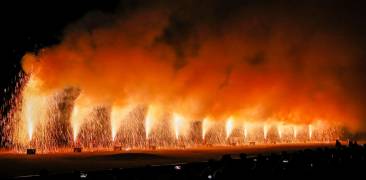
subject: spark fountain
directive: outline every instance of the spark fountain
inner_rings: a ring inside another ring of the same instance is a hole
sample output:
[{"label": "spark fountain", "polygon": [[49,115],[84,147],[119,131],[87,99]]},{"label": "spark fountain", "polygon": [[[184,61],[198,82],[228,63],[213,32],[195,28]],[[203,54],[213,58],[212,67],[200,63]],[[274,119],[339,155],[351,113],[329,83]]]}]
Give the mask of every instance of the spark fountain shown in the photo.
[{"label": "spark fountain", "polygon": [[230,136],[232,132],[234,127],[233,122],[234,124],[234,121],[232,117],[230,117],[226,122],[225,128],[226,132],[226,138],[227,140]]},{"label": "spark fountain", "polygon": [[268,133],[268,126],[269,125],[265,124],[263,126],[263,135],[264,141],[267,141]]},{"label": "spark fountain", "polygon": [[[86,94],[81,93],[77,90],[68,90],[43,93],[38,92],[41,82],[36,77],[30,77],[23,90],[21,108],[18,112],[18,120],[13,124],[14,128],[14,149],[21,151],[21,149],[27,147],[27,154],[35,154],[36,148],[41,153],[64,151],[69,147],[73,147],[73,152],[90,151],[112,149],[117,152],[124,148],[149,149],[198,147],[202,145],[209,145],[213,148],[217,146],[238,145],[258,144],[271,142],[282,143],[290,143],[305,142],[312,143],[332,141],[340,137],[340,128],[333,124],[318,119],[310,123],[294,123],[290,121],[277,120],[273,117],[264,122],[257,120],[247,121],[247,117],[238,115],[229,117],[223,122],[207,115],[200,120],[192,121],[179,113],[166,111],[162,106],[152,105],[138,105],[134,103],[128,103],[124,105],[99,105],[93,104]],[[58,133],[63,134],[67,137],[63,139],[55,138]],[[193,138],[201,136],[201,143]],[[243,127],[236,127],[237,124],[243,124]],[[193,130],[201,127],[201,131]],[[61,104],[63,108],[56,108]],[[64,98],[53,98],[59,96]],[[62,143],[57,141],[67,141]]]}]

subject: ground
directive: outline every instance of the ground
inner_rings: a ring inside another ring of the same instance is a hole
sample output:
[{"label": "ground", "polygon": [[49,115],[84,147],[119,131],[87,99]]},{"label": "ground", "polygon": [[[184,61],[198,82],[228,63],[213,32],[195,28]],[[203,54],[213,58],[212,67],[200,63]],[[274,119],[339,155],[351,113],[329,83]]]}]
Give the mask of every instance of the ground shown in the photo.
[{"label": "ground", "polygon": [[181,163],[189,162],[206,161],[210,159],[220,159],[223,154],[232,154],[234,159],[241,153],[246,153],[249,155],[253,154],[297,150],[301,149],[333,146],[334,144],[321,143],[323,144],[283,144],[244,146],[229,146],[207,147],[201,147],[185,149],[171,149],[149,150],[134,150],[91,152],[73,153],[75,152],[41,154],[33,155],[27,155],[24,153],[17,153],[6,151],[0,152],[0,177],[10,177],[31,175],[38,174],[40,170],[47,169],[49,173],[56,173],[71,172],[75,170],[83,170],[88,171],[142,166]]}]

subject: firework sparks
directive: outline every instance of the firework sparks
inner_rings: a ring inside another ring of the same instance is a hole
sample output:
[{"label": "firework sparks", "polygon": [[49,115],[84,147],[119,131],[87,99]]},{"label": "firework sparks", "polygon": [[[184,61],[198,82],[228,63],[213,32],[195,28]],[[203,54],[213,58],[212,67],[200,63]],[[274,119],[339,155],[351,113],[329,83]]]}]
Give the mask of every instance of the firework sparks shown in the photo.
[{"label": "firework sparks", "polygon": [[243,129],[244,139],[247,139],[248,137],[248,125],[246,123],[243,125]]},{"label": "firework sparks", "polygon": [[145,120],[145,138],[148,139],[150,135],[152,128],[154,120],[154,106],[150,105],[148,108],[148,110]]},{"label": "firework sparks", "polygon": [[226,122],[225,128],[226,132],[226,138],[230,138],[229,137],[231,134],[233,130],[234,126],[234,121],[233,117],[229,117]]},{"label": "firework sparks", "polygon": [[184,118],[176,113],[174,113],[173,116],[173,123],[175,135],[175,138],[178,139],[182,132],[182,127],[184,122]]},{"label": "firework sparks", "polygon": [[42,95],[39,91],[39,86],[41,86],[41,83],[39,79],[37,79],[33,76],[31,76],[23,92],[23,106],[22,119],[26,121],[28,139],[31,140],[33,136],[34,130],[38,123],[42,123],[46,120],[47,110],[48,109],[47,104],[47,97],[46,95]]},{"label": "firework sparks", "polygon": [[[261,143],[274,142],[288,143],[328,141],[343,134],[339,129],[354,132],[364,128],[365,104],[359,100],[365,94],[362,76],[353,76],[354,72],[364,73],[360,71],[360,61],[363,57],[363,51],[352,37],[338,34],[354,34],[353,28],[341,28],[324,16],[315,23],[303,22],[305,15],[286,10],[282,13],[272,14],[272,6],[263,5],[269,11],[261,12],[262,4],[253,6],[249,13],[238,6],[222,13],[225,20],[210,15],[223,3],[212,3],[203,9],[193,9],[201,6],[190,7],[196,3],[178,3],[171,7],[170,3],[153,3],[147,8],[137,8],[113,14],[91,21],[89,16],[69,26],[58,43],[48,47],[25,53],[21,60],[22,74],[11,109],[4,122],[12,122],[1,126],[7,128],[5,142],[14,147],[24,147],[27,142],[45,149],[55,149],[77,143],[92,149],[119,143],[124,147],[141,148],[147,145],[162,147],[177,146],[177,140],[190,147],[203,142],[207,144],[219,144],[251,142]],[[113,19],[107,26],[98,20],[109,17]],[[196,17],[202,17],[202,22],[197,23]],[[277,21],[271,21],[273,14]],[[321,11],[320,16],[328,14]],[[262,20],[257,23],[256,17]]]},{"label": "firework sparks", "polygon": [[268,126],[269,125],[265,124],[263,126],[263,136],[265,140],[267,140],[268,130]]},{"label": "firework sparks", "polygon": [[209,118],[205,118],[202,122],[202,139],[204,140],[208,131],[211,126],[211,122],[210,122]]},{"label": "firework sparks", "polygon": [[121,124],[123,119],[127,117],[128,113],[132,111],[133,110],[133,106],[129,105],[131,106],[126,107],[114,106],[112,107],[111,116],[111,131],[112,141],[115,141],[116,136],[119,130],[120,130]]},{"label": "firework sparks", "polygon": [[308,125],[308,136],[311,141],[313,134],[313,127],[310,123],[310,125]]},{"label": "firework sparks", "polygon": [[283,126],[281,124],[277,126],[278,135],[280,139],[282,139],[283,131]]},{"label": "firework sparks", "polygon": [[[111,140],[115,143],[117,135],[121,132],[122,126],[125,130],[130,129],[123,136],[124,145],[128,147],[151,145],[157,143],[161,146],[171,146],[172,140],[168,137],[175,137],[172,139],[179,140],[183,144],[190,141],[186,135],[189,129],[190,120],[185,118],[185,114],[172,113],[163,108],[153,105],[146,107],[147,111],[136,112],[136,104],[132,103],[122,106],[112,105],[114,104],[100,106],[83,93],[80,93],[72,102],[70,111],[62,110],[63,113],[70,112],[69,120],[71,136],[73,143],[90,148],[103,146],[104,147],[110,144],[107,139]],[[327,121],[320,119],[315,119],[311,124],[305,125],[300,123],[294,124],[283,122],[278,122],[276,118],[270,118],[264,123],[259,120],[254,118],[251,122],[241,122],[237,119],[248,119],[245,116],[235,119],[231,116],[223,122],[216,120],[211,120],[209,114],[202,120],[200,137],[207,143],[224,144],[226,140],[232,136],[235,123],[243,123],[243,141],[264,141],[295,142],[294,140],[300,141],[305,138],[311,142],[329,140],[339,136],[336,130],[331,129],[335,127]],[[57,124],[60,114],[60,109],[55,108],[58,103],[66,103],[61,101],[63,99],[51,98],[59,91],[42,92],[39,88],[42,82],[32,75],[26,84],[22,94],[23,99],[22,104],[20,127],[17,136],[17,141],[20,145],[25,146],[31,142],[35,147],[43,149],[55,149],[59,141],[54,138],[58,133],[67,135],[67,129],[59,129],[64,125]],[[140,131],[139,118],[141,114],[142,122],[141,126],[146,131]],[[172,122],[167,122],[161,121],[170,116]],[[56,131],[51,133],[50,127],[55,126]],[[315,130],[319,133],[315,138],[313,134]],[[150,138],[156,130],[156,138]],[[110,111],[106,110],[105,106],[112,107]],[[103,123],[104,121],[109,122],[106,127]],[[210,132],[210,138],[206,137],[209,130]],[[100,138],[103,136],[107,137],[109,133],[109,138]],[[298,136],[307,133],[307,136]],[[278,128],[270,128],[275,125]],[[248,135],[249,131],[251,134],[250,138]],[[277,132],[271,132],[275,129]],[[278,136],[272,136],[277,133]],[[123,120],[133,118],[130,120]],[[137,115],[131,115],[137,113]]]},{"label": "firework sparks", "polygon": [[87,105],[84,105],[84,103],[82,103],[82,97],[79,97],[75,103],[73,108],[71,117],[71,121],[73,136],[73,141],[76,142],[78,137],[79,132],[81,127],[88,115],[90,113],[92,108]]},{"label": "firework sparks", "polygon": [[297,135],[298,131],[297,133],[298,129],[294,124],[293,127],[293,136],[295,140],[297,137]]}]

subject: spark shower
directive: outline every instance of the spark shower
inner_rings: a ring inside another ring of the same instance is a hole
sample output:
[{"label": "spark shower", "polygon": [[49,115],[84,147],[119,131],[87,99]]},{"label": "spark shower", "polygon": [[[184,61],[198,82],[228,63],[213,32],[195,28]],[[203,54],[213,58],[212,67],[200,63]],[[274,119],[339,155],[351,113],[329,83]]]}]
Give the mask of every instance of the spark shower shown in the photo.
[{"label": "spark shower", "polygon": [[39,92],[40,81],[33,76],[29,76],[25,81],[20,98],[19,108],[14,108],[12,126],[16,127],[12,133],[14,150],[21,150],[28,147],[35,147],[43,152],[65,151],[65,148],[82,147],[89,150],[108,149],[114,146],[121,146],[125,148],[148,149],[153,148],[164,148],[199,147],[207,145],[211,146],[244,145],[253,142],[265,144],[272,143],[307,143],[329,142],[339,138],[341,134],[340,126],[318,119],[309,123],[305,122],[296,123],[280,118],[269,118],[264,120],[250,119],[244,116],[232,114],[225,119],[216,119],[212,116],[206,116],[202,119],[193,119],[177,112],[166,111],[165,106],[140,104],[122,106],[101,104],[97,105],[90,103],[83,104],[78,101],[83,96],[80,90],[71,88],[58,92],[47,93]]},{"label": "spark shower", "polygon": [[[47,151],[57,151],[65,148],[79,146],[92,149],[106,148],[118,145],[128,148],[173,148],[209,145],[239,145],[251,142],[268,143],[328,142],[339,138],[344,128],[354,131],[362,130],[365,115],[360,98],[363,94],[362,81],[353,74],[359,70],[360,49],[349,36],[340,36],[338,31],[326,31],[334,26],[324,17],[311,21],[303,20],[301,8],[294,16],[287,8],[276,14],[276,8],[263,5],[253,5],[248,13],[239,7],[224,19],[212,15],[213,11],[211,6],[197,8],[187,5],[180,7],[163,5],[137,9],[127,13],[105,14],[92,13],[67,27],[60,43],[24,55],[22,62],[23,72],[12,101],[12,109],[8,114],[9,130],[6,135],[13,149],[33,147]],[[185,8],[191,9],[189,14],[185,14]],[[320,28],[319,23],[329,28]]]}]

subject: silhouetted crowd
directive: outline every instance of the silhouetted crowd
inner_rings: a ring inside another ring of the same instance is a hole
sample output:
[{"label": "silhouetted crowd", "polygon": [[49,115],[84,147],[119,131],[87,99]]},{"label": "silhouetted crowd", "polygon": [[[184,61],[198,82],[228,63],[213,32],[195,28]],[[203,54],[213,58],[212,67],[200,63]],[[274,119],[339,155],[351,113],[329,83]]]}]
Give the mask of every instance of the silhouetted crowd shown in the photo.
[{"label": "silhouetted crowd", "polygon": [[280,178],[283,179],[324,178],[328,179],[341,178],[352,178],[363,179],[366,169],[366,145],[360,145],[354,141],[350,141],[348,146],[342,145],[338,140],[334,148],[328,148],[308,149],[304,150],[278,153],[252,155],[240,154],[240,158],[233,159],[231,155],[225,155],[219,160],[210,160],[207,162],[199,162],[173,165],[151,166],[136,168],[128,168],[107,170],[103,171],[83,172],[78,171],[68,174],[50,175],[46,171],[40,172],[40,176],[26,177],[23,179],[98,179],[109,180],[126,179],[131,180],[150,179],[172,179],[176,180],[185,179],[252,179],[269,178],[276,179]]}]

